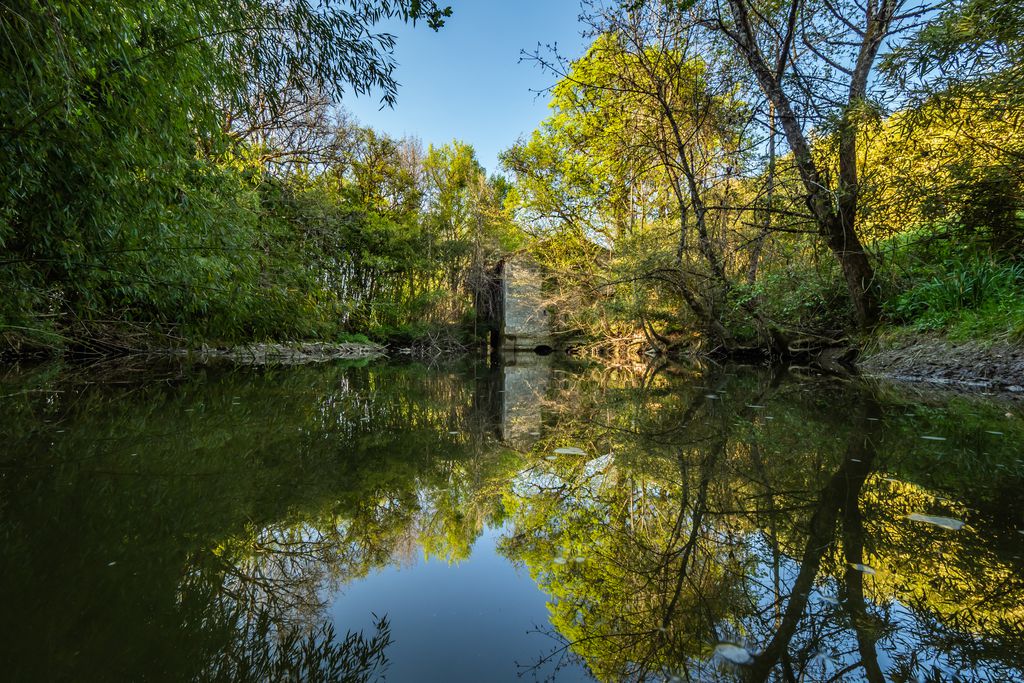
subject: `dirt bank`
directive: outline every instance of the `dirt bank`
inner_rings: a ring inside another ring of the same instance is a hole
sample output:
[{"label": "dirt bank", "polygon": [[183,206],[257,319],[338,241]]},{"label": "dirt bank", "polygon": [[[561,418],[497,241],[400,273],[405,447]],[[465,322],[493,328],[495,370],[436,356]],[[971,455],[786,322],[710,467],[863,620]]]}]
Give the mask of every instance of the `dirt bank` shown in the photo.
[{"label": "dirt bank", "polygon": [[945,339],[932,337],[911,336],[895,340],[884,340],[873,343],[863,354],[857,364],[862,373],[866,375],[907,382],[918,382],[1014,393],[1024,393],[1024,346],[1000,342],[989,344],[974,342],[955,343]]},{"label": "dirt bank", "polygon": [[386,356],[386,349],[382,346],[370,343],[342,343],[338,344],[320,343],[294,343],[290,344],[254,344],[222,348],[202,347],[198,349],[182,350],[179,354],[201,362],[216,360],[225,360],[244,365],[290,365],[325,362],[333,360],[374,358]]}]

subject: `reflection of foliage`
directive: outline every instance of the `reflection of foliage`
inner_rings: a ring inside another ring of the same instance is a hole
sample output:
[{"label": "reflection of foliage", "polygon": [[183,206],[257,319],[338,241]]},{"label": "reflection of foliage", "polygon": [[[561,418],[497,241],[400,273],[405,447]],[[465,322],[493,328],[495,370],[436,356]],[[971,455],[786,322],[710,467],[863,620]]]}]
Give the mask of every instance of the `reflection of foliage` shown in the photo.
[{"label": "reflection of foliage", "polygon": [[385,617],[376,622],[374,635],[368,639],[360,633],[348,632],[342,640],[337,639],[333,625],[327,623],[307,635],[295,629],[280,632],[265,614],[261,614],[252,625],[243,625],[243,631],[227,641],[228,648],[217,655],[196,679],[204,681],[246,682],[251,681],[301,681],[311,683],[362,683],[377,679],[387,666],[387,659],[384,653],[391,642],[390,627]]},{"label": "reflection of foliage", "polygon": [[[487,521],[497,513],[485,487],[502,480],[509,463],[486,439],[483,428],[491,419],[474,404],[474,377],[461,371],[427,371],[417,366],[348,368],[328,365],[290,370],[203,370],[184,377],[172,366],[163,377],[151,369],[144,375],[166,381],[140,382],[134,373],[94,375],[42,372],[5,380],[0,416],[10,446],[0,457],[0,529],[9,551],[0,562],[0,594],[11,616],[0,635],[25,668],[12,672],[12,679],[55,680],[70,672],[104,671],[125,679],[149,678],[158,666],[167,680],[187,680],[236,641],[252,640],[259,618],[271,623],[275,638],[314,632],[323,645],[324,600],[337,586],[414,553],[419,532],[424,548],[443,547],[425,538],[436,531],[464,558]],[[77,655],[49,652],[48,643],[76,643]],[[246,629],[216,615],[221,611],[246,615]],[[66,614],[91,615],[87,635]]]},{"label": "reflection of foliage", "polygon": [[909,513],[923,510],[972,520],[972,513],[961,504],[943,498],[912,484],[889,479],[877,481],[866,489],[861,501],[867,520],[867,534],[885,554],[879,559],[885,571],[876,576],[873,590],[875,601],[882,602],[892,597],[924,617],[919,637],[941,651],[950,640],[978,638],[973,648],[978,655],[1001,642],[1015,642],[1024,631],[1024,581],[1018,569],[1000,558],[992,539],[976,533],[954,533],[905,519]]},{"label": "reflection of foliage", "polygon": [[[1024,587],[1014,579],[1017,563],[993,546],[993,539],[974,530],[951,532],[904,519],[912,511],[954,515],[991,528],[990,520],[966,512],[984,501],[970,496],[1002,490],[1007,484],[978,464],[1012,462],[1012,450],[986,441],[986,450],[947,449],[941,467],[931,467],[920,436],[924,428],[963,447],[987,420],[975,410],[968,421],[957,405],[910,415],[898,401],[882,405],[861,389],[822,382],[765,381],[755,376],[706,375],[698,381],[670,377],[616,378],[597,370],[593,375],[567,378],[549,404],[549,440],[537,446],[537,464],[510,489],[505,504],[515,526],[502,547],[507,556],[524,563],[551,598],[551,635],[562,643],[539,663],[575,655],[601,680],[659,680],[673,675],[707,680],[745,672],[755,680],[827,680],[834,677],[910,680],[962,669],[966,680],[994,680],[1020,672],[1021,621]],[[723,641],[749,646],[753,664],[739,668],[713,657],[714,644]],[[549,459],[552,448],[575,443],[592,455]],[[944,486],[952,502],[913,481]],[[864,573],[850,565],[869,565],[875,573]],[[868,474],[891,467],[886,476]]]},{"label": "reflection of foliage", "polygon": [[361,538],[349,538],[349,524],[325,525],[274,526],[257,530],[251,535],[232,538],[226,545],[214,549],[213,554],[220,560],[216,567],[223,583],[221,589],[238,609],[269,615],[276,626],[300,628],[306,623],[315,623],[318,614],[324,607],[324,593],[340,580],[348,581],[364,576],[370,567],[386,563],[391,555],[378,553]]},{"label": "reflection of foliage", "polygon": [[[104,386],[42,373],[8,384],[0,411],[10,447],[0,458],[1,597],[10,614],[0,638],[25,666],[11,677],[47,681],[71,672],[106,671],[125,679],[145,678],[159,665],[164,679],[282,677],[287,661],[315,680],[319,666],[381,666],[387,631],[337,638],[325,620],[325,600],[348,582],[419,553],[456,562],[466,559],[486,525],[508,527],[499,547],[551,596],[549,634],[560,642],[551,658],[582,662],[601,680],[729,679],[737,668],[711,657],[716,643],[727,640],[752,649],[755,664],[738,670],[773,679],[827,680],[849,666],[849,675],[907,680],[960,668],[965,679],[1012,679],[1024,670],[1019,549],[1019,490],[1024,477],[1013,446],[1024,439],[1024,425],[993,405],[911,401],[855,385],[746,372],[584,367],[557,374],[538,414],[544,422],[530,453],[515,453],[496,440],[493,373],[476,369],[373,366],[205,373],[163,382]],[[957,533],[905,519],[910,511],[955,517],[968,524]],[[75,657],[47,642],[79,647]],[[66,615],[89,615],[88,629]],[[851,569],[851,563],[871,566],[873,575]]]}]

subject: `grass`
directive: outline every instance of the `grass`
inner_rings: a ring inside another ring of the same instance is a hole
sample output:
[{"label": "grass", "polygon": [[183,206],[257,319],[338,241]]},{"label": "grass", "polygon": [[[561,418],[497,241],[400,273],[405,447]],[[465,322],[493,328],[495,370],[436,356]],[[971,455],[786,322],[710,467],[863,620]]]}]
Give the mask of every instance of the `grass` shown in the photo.
[{"label": "grass", "polygon": [[336,336],[335,342],[340,343],[345,343],[368,344],[372,343],[370,339],[365,334],[359,333],[352,334],[350,333],[341,333]]},{"label": "grass", "polygon": [[985,344],[999,342],[1024,343],[1024,264],[1018,256],[990,251],[989,240],[966,234],[948,225],[934,224],[905,231],[877,244],[876,249],[880,256],[877,271],[881,288],[884,319],[890,331],[902,330],[899,334],[929,333],[945,337],[954,342],[976,341]]},{"label": "grass", "polygon": [[886,316],[890,321],[921,331],[941,332],[955,342],[975,339],[1024,341],[1024,264],[1007,261],[1002,262],[980,255],[968,255],[944,259],[941,263],[924,266],[906,278],[901,289],[892,291],[883,303]]}]

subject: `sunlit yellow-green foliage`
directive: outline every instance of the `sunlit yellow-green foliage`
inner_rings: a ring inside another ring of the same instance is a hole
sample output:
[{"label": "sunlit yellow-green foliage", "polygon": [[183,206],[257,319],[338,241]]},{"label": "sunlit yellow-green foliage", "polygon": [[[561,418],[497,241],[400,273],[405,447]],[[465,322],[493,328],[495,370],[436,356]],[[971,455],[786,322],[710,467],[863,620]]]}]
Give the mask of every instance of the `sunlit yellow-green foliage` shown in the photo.
[{"label": "sunlit yellow-green foliage", "polygon": [[876,125],[865,146],[865,234],[875,241],[903,231],[917,231],[920,239],[944,226],[958,232],[956,228],[992,234],[997,240],[1015,232],[1022,178],[1018,170],[1018,161],[1024,149],[1024,130],[1020,116],[998,110],[989,103],[962,100],[955,106],[928,103],[915,112],[899,112]]},{"label": "sunlit yellow-green foliage", "polygon": [[[766,645],[777,626],[775,619],[793,599],[789,586],[809,543],[820,555],[821,566],[813,584],[810,620],[826,618],[835,599],[841,612],[859,613],[846,592],[848,561],[846,521],[836,523],[825,539],[808,539],[810,518],[839,501],[827,495],[829,480],[838,467],[858,467],[864,457],[884,472],[870,476],[855,492],[858,510],[842,514],[862,520],[861,551],[855,561],[873,569],[863,577],[871,621],[856,627],[885,633],[885,618],[879,611],[898,603],[943,625],[965,647],[981,636],[991,649],[1020,641],[1022,584],[1003,540],[989,538],[993,523],[950,494],[948,499],[913,481],[933,478],[957,489],[977,481],[973,455],[944,461],[941,474],[924,474],[931,462],[919,445],[951,455],[999,416],[980,416],[959,426],[946,422],[940,409],[926,422],[908,421],[906,432],[893,431],[905,409],[898,403],[882,403],[877,414],[887,421],[886,437],[858,404],[873,398],[844,394],[850,413],[830,420],[814,412],[822,393],[767,383],[745,384],[712,375],[683,389],[668,377],[641,378],[597,373],[589,379],[563,383],[561,399],[552,403],[556,426],[533,449],[535,465],[530,479],[512,486],[505,495],[505,508],[516,527],[503,544],[504,552],[527,565],[536,581],[550,594],[551,623],[564,645],[582,659],[600,680],[642,680],[648,674],[699,669],[713,676],[712,646],[719,641],[747,643],[755,652]],[[965,519],[987,527],[952,531],[906,519],[911,512]],[[921,439],[919,429],[935,429],[940,424],[954,446]],[[558,446],[579,446],[587,455],[551,455]],[[1004,468],[1009,451],[992,441],[997,463]],[[799,649],[808,633],[798,630],[792,647]],[[992,475],[993,495],[999,496],[999,475]],[[838,638],[828,646],[837,652],[846,646]],[[1022,471],[1018,462],[1011,476],[1018,482]]]},{"label": "sunlit yellow-green foliage", "polygon": [[[711,84],[711,67],[699,57],[688,57],[671,49],[651,47],[642,54],[631,52],[620,36],[602,33],[552,90],[551,114],[532,135],[504,153],[503,162],[516,176],[508,202],[533,238],[532,253],[553,275],[552,302],[565,327],[600,337],[625,337],[652,320],[674,328],[689,315],[676,290],[682,282],[713,309],[720,294],[710,282],[704,247],[695,231],[696,217],[683,167],[693,172],[706,204],[719,204],[738,186],[720,178],[733,161],[728,154],[742,136],[737,126],[743,107],[734,89],[721,91]],[[714,211],[707,220],[712,239],[725,241],[725,221]],[[683,137],[696,152],[680,160],[676,135]],[[669,107],[673,115],[669,122],[661,111]]]},{"label": "sunlit yellow-green foliage", "polygon": [[[853,323],[848,287],[823,227],[808,207],[808,193],[773,105],[759,99],[751,75],[717,51],[721,46],[686,19],[688,9],[642,3],[629,10],[588,13],[595,39],[582,57],[564,63],[536,57],[559,80],[552,90],[551,116],[502,157],[516,181],[509,200],[534,243],[537,259],[552,270],[552,304],[566,314],[561,324],[592,339],[614,340],[642,333],[648,345],[661,348],[701,337],[727,349],[767,344],[811,334],[830,340]],[[993,258],[1001,264],[1017,259],[1023,244],[1024,176],[1020,172],[1024,141],[1019,109],[1007,105],[1021,90],[1007,76],[1020,69],[1019,22],[1012,19],[1014,0],[988,0],[952,5],[909,42],[884,58],[897,109],[869,97],[844,106],[843,125],[827,115],[804,131],[814,163],[828,187],[838,178],[841,130],[856,129],[857,178],[849,189],[856,197],[855,232],[869,253],[872,284],[889,322],[942,330],[950,316],[926,320],[928,304],[900,304],[894,298],[951,269],[946,260]],[[986,323],[1000,319],[1024,320],[1024,306],[1014,297],[1010,310],[979,312],[982,320],[961,324],[962,334],[999,338],[1008,331]],[[920,79],[934,81],[925,90],[911,88],[906,70],[919,61],[930,65]],[[1006,299],[993,285],[981,299]],[[772,4],[758,9],[764,16],[782,11]],[[699,53],[683,58],[690,45],[701,45]],[[974,304],[958,302],[953,317]],[[809,85],[802,98],[822,95]],[[680,127],[683,134],[674,149],[673,132]],[[1024,322],[1013,322],[1008,333],[1015,335]],[[972,50],[986,57],[972,62]]]}]

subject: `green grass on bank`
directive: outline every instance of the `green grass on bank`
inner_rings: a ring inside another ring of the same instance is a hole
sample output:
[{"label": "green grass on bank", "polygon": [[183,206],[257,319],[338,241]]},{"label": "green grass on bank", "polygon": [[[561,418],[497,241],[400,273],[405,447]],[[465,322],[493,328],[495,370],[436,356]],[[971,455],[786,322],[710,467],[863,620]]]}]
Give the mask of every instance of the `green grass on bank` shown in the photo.
[{"label": "green grass on bank", "polygon": [[[1024,255],[1018,252],[994,249],[986,230],[969,231],[955,224],[930,224],[906,230],[870,245],[882,310],[882,321],[871,337],[908,340],[916,335],[945,338],[954,343],[975,342],[985,345],[997,343],[1024,344]],[[789,332],[834,335],[855,331],[855,322],[842,273],[834,260],[799,254],[784,265],[761,274],[756,283],[735,286],[725,313],[727,324],[736,337],[749,343],[757,339],[757,329],[742,307],[753,301],[766,318]]]},{"label": "green grass on bank", "polygon": [[[882,293],[883,316],[886,325],[905,328],[907,332],[939,333],[954,342],[975,341],[990,343],[1003,341],[1013,343],[1024,343],[1024,262],[1014,256],[988,250],[983,242],[959,239],[936,239],[934,228],[925,233],[905,232],[883,244],[878,269]],[[918,234],[928,235],[931,239],[919,239]]]}]

